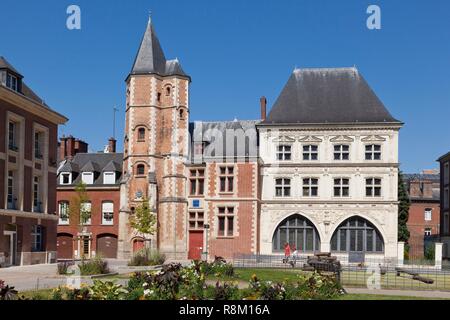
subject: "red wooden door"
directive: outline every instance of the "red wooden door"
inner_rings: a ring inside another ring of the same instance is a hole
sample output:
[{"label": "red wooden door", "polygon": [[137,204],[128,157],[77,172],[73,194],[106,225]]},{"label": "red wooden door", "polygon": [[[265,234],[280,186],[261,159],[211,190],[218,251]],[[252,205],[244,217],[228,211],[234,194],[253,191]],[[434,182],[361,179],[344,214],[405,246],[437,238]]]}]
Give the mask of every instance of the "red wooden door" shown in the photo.
[{"label": "red wooden door", "polygon": [[196,260],[200,260],[201,258],[201,254],[203,250],[203,231],[190,231],[189,234],[189,246],[188,259]]}]

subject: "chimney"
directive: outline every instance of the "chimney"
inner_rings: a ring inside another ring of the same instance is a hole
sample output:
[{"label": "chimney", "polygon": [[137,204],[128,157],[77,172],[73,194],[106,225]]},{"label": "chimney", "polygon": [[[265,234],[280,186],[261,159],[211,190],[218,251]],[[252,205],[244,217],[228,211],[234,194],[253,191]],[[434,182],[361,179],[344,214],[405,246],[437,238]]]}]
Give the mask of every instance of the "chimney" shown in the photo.
[{"label": "chimney", "polygon": [[111,153],[116,153],[116,138],[115,140],[112,136],[108,141],[108,152]]},{"label": "chimney", "polygon": [[66,138],[66,144],[65,153],[65,157],[71,159],[75,156],[75,138],[72,136],[70,136]]},{"label": "chimney", "polygon": [[266,96],[265,98],[264,96],[260,98],[261,114],[261,118],[263,121],[266,120],[266,113],[267,101]]}]

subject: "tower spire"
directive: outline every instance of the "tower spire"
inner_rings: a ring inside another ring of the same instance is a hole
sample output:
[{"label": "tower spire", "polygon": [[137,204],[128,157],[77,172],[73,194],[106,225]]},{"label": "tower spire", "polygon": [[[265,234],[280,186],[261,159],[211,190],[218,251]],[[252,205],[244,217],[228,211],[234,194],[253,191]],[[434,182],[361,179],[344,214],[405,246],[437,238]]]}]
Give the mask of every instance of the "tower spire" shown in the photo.
[{"label": "tower spire", "polygon": [[149,11],[148,24],[150,25],[152,22],[152,12],[150,9]]}]

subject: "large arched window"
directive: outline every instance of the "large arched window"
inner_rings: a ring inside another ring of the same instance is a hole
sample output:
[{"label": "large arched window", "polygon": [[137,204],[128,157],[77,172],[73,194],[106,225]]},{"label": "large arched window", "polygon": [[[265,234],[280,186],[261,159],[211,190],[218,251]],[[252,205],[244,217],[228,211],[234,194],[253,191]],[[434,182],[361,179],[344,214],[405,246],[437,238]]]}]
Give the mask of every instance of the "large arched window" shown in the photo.
[{"label": "large arched window", "polygon": [[300,215],[296,214],[284,220],[276,229],[273,238],[273,252],[282,252],[286,243],[289,243],[291,249],[295,248],[301,252],[309,251],[312,252],[320,250],[320,239],[317,231],[313,224],[307,219]]},{"label": "large arched window", "polygon": [[337,229],[333,235],[331,243],[331,251],[348,252],[358,252],[381,253],[384,251],[384,242],[380,233],[370,222],[360,217],[352,217],[341,224]]}]

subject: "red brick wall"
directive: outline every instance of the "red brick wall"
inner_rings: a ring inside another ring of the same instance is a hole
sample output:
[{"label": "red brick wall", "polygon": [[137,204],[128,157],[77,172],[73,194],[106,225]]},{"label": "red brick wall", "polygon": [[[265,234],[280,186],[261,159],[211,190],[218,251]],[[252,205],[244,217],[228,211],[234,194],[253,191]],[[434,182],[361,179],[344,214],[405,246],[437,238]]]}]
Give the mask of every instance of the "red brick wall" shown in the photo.
[{"label": "red brick wall", "polygon": [[[432,235],[439,235],[440,231],[439,229],[440,223],[440,207],[439,203],[433,202],[412,202],[410,207],[409,214],[409,219],[407,225],[410,232],[410,237],[409,241],[410,249],[410,256],[418,258],[422,257],[423,253],[424,242],[425,228],[432,228]],[[430,208],[432,209],[432,221],[425,221],[425,209]]]},{"label": "red brick wall", "polygon": [[[88,195],[91,202],[91,225],[86,227],[88,232],[92,232],[93,241],[90,249],[96,251],[96,240],[98,235],[105,234],[110,234],[118,236],[118,231],[120,200],[120,190],[118,189],[98,190],[88,190]],[[102,201],[112,201],[114,204],[114,224],[110,226],[101,224],[102,220]],[[79,231],[79,226],[76,221],[70,221],[70,225],[58,225],[57,229],[57,233],[65,233],[70,234],[75,237]],[[58,190],[57,195],[57,204],[61,201],[67,201],[71,202],[76,195],[75,190]]]}]

